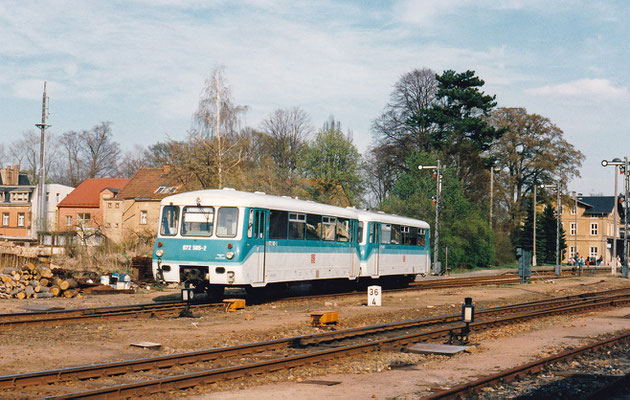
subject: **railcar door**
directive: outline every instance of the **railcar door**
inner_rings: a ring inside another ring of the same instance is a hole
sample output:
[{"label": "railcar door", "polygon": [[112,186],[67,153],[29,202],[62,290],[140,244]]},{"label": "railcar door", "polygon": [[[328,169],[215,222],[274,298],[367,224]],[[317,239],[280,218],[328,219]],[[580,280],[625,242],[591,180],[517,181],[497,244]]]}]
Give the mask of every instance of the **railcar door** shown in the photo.
[{"label": "railcar door", "polygon": [[369,222],[369,234],[367,240],[368,256],[367,260],[368,268],[368,274],[373,277],[379,277],[380,244],[380,223],[374,222]]},{"label": "railcar door", "polygon": [[262,209],[254,209],[254,224],[253,228],[254,234],[254,245],[256,249],[258,264],[256,280],[256,283],[264,283],[266,280],[265,272],[266,254],[267,230],[268,210]]}]

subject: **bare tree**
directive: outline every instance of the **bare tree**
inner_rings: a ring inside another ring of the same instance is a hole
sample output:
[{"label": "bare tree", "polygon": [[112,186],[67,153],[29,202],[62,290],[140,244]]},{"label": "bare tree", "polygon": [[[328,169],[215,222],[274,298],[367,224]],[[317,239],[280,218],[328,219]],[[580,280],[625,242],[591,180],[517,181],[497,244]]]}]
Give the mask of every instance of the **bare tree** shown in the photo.
[{"label": "bare tree", "polygon": [[119,144],[113,140],[110,122],[102,122],[90,130],[84,130],[80,132],[72,131],[65,132],[59,139],[61,156],[58,156],[58,170],[59,182],[72,186],[76,186],[87,178],[98,178],[113,177],[118,175],[118,163],[121,153]]},{"label": "bare tree", "polygon": [[532,191],[535,184],[558,182],[565,183],[575,177],[579,177],[579,169],[585,156],[571,144],[564,139],[562,130],[545,117],[535,114],[528,114],[524,108],[499,108],[493,111],[487,121],[495,127],[508,129],[503,135],[492,147],[489,153],[490,157],[496,160],[496,165],[501,168],[501,172],[497,175],[498,190],[501,196],[500,200],[508,212],[512,228],[518,224],[522,215],[523,199],[526,194]]},{"label": "bare tree", "polygon": [[[212,154],[214,167],[218,180],[218,188],[224,187],[225,175],[232,169],[238,166],[242,161],[242,155],[243,149],[237,137],[240,126],[240,118],[247,110],[247,106],[238,105],[234,103],[230,90],[223,78],[221,68],[215,68],[210,78],[206,80],[199,102],[198,108],[194,116],[198,130],[193,132],[194,140],[199,145],[211,146],[215,150]],[[206,167],[211,165],[205,162]],[[210,141],[208,144],[202,141]]]},{"label": "bare tree", "polygon": [[297,169],[299,154],[309,136],[314,132],[308,114],[298,107],[294,107],[287,109],[277,109],[261,123],[261,129],[267,136],[267,148],[272,158],[285,178],[291,176]]},{"label": "bare tree", "polygon": [[118,170],[117,177],[124,178],[130,178],[141,168],[150,167],[149,162],[146,157],[147,149],[141,145],[135,144],[132,150],[124,151],[118,163]]},{"label": "bare tree", "polygon": [[85,172],[84,161],[82,155],[80,143],[80,136],[78,132],[74,131],[68,131],[63,134],[60,139],[60,150],[63,155],[59,160],[60,165],[58,170],[59,176],[59,182],[67,185],[75,187],[85,179]]},{"label": "bare tree", "polygon": [[375,143],[371,150],[370,161],[366,173],[373,178],[379,180],[371,188],[373,197],[378,201],[387,197],[392,188],[397,176],[406,169],[406,159],[412,152],[429,151],[430,147],[430,137],[429,132],[434,128],[429,124],[418,120],[418,116],[425,115],[436,100],[437,88],[436,74],[432,70],[424,68],[413,70],[401,76],[394,86],[390,96],[390,100],[382,114],[373,121],[372,127]]},{"label": "bare tree", "polygon": [[[21,138],[10,144],[8,153],[15,163],[19,164],[21,171],[27,173],[31,184],[37,184],[39,180],[40,148],[41,134],[33,130],[28,130],[23,133]],[[52,133],[47,133],[45,141],[45,152],[46,156],[45,163],[45,173],[48,178],[53,167],[56,163],[58,154],[58,140]]]},{"label": "bare tree", "polygon": [[121,152],[119,144],[112,140],[111,122],[102,122],[89,131],[83,131],[80,136],[80,144],[83,155],[85,158],[88,178],[99,178],[116,176],[117,170],[117,162]]}]

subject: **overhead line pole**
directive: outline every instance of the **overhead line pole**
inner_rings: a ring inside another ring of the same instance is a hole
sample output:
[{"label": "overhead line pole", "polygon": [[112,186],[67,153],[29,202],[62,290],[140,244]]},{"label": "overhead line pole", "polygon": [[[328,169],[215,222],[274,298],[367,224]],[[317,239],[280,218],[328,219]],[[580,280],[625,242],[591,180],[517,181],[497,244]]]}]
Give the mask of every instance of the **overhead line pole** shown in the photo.
[{"label": "overhead line pole", "polygon": [[46,123],[48,113],[47,104],[47,93],[46,89],[47,83],[45,80],[44,85],[42,105],[42,122],[34,125],[41,129],[40,147],[40,156],[38,180],[38,190],[37,203],[38,209],[36,219],[37,217],[37,231],[41,230],[45,227],[44,222],[46,220],[45,201],[45,192],[44,194],[45,186],[45,130],[52,125]]}]

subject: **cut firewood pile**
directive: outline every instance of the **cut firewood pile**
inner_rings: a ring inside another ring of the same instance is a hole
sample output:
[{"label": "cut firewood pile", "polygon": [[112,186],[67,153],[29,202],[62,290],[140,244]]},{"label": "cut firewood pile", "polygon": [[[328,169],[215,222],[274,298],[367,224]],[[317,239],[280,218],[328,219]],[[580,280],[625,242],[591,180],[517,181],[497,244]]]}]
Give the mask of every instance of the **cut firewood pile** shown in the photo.
[{"label": "cut firewood pile", "polygon": [[79,289],[79,282],[71,277],[66,270],[61,269],[57,270],[53,270],[42,264],[36,265],[32,263],[28,263],[19,268],[10,267],[2,269],[0,273],[0,298],[16,298],[20,299],[35,298],[65,297],[67,298],[80,297]]}]

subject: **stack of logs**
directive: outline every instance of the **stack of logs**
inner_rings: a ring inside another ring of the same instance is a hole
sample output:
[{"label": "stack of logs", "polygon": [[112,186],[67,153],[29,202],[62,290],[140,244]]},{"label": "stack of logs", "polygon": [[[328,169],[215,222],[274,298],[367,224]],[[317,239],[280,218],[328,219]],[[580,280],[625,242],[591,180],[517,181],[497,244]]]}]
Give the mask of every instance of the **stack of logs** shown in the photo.
[{"label": "stack of logs", "polygon": [[65,297],[69,298],[78,296],[77,288],[78,284],[74,279],[56,275],[53,270],[44,265],[36,265],[29,263],[20,268],[15,268],[11,267],[5,268],[0,272],[0,298],[16,298],[20,299],[33,298]]}]

